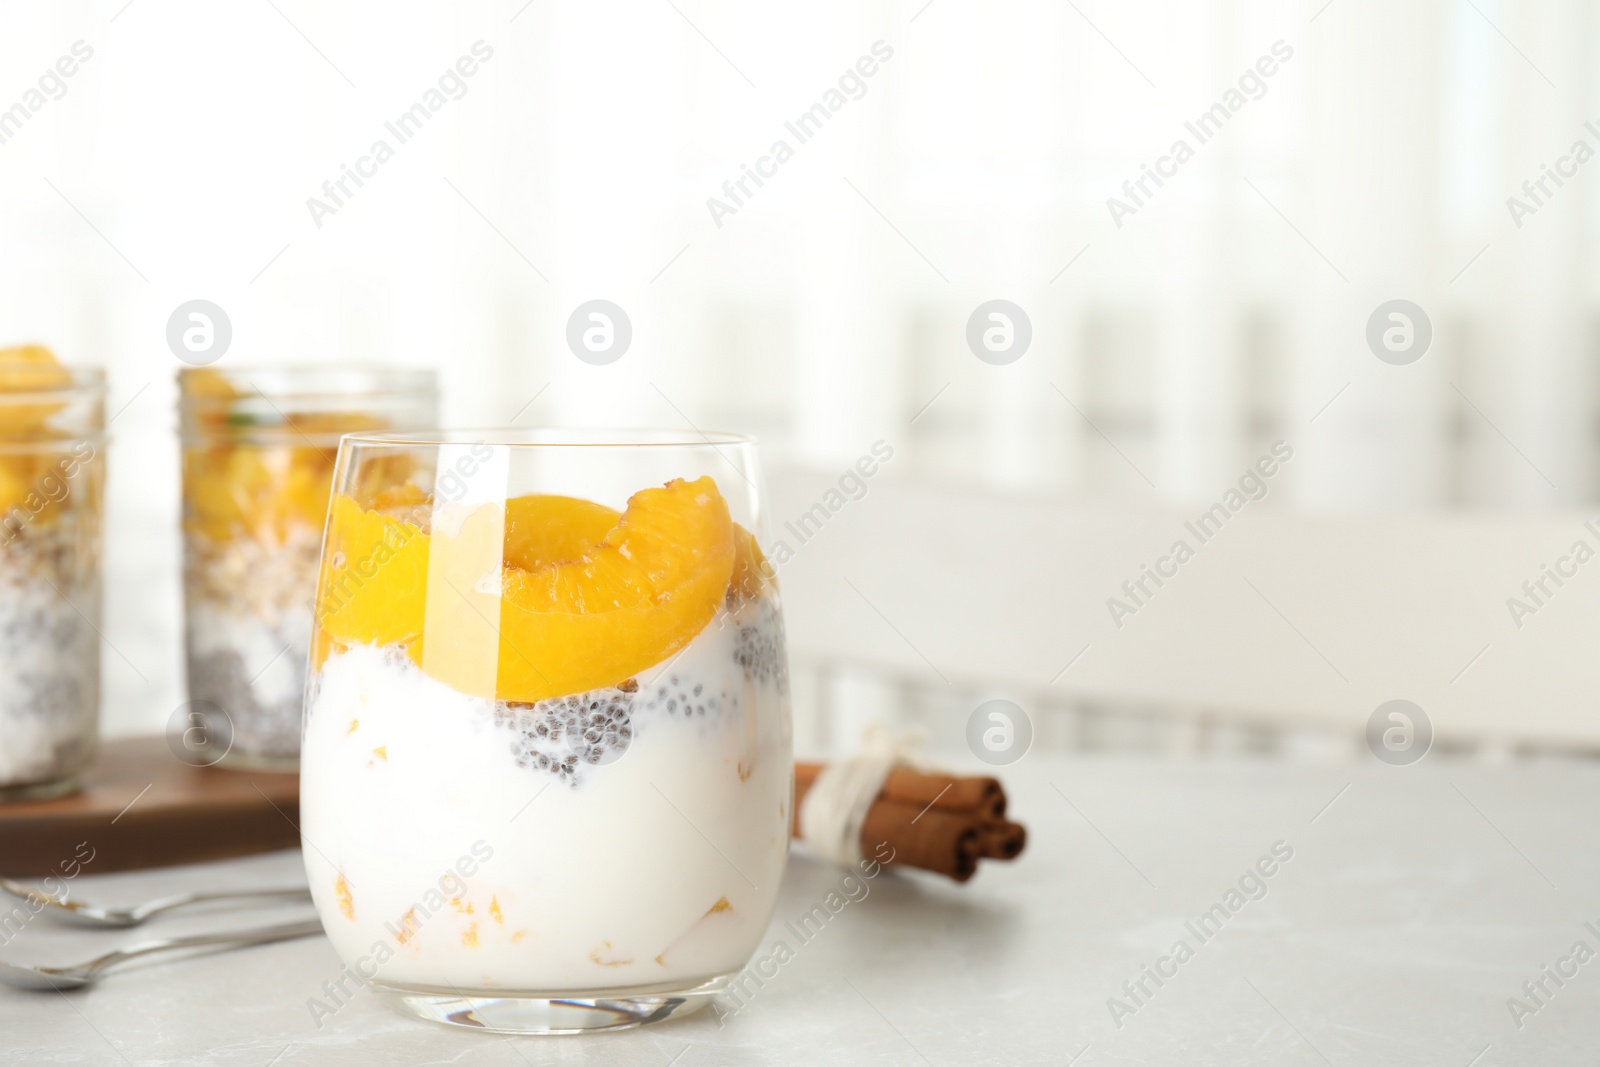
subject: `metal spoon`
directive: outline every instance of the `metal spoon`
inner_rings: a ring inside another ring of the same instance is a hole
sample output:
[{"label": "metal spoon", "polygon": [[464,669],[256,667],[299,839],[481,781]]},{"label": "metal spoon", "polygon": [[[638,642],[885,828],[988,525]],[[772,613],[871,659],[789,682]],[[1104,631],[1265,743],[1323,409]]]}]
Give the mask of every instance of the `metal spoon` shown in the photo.
[{"label": "metal spoon", "polygon": [[283,888],[252,890],[186,893],[156,899],[133,907],[119,908],[97,906],[83,901],[55,898],[22,883],[0,877],[0,890],[18,898],[47,906],[52,917],[74,925],[125,928],[139,925],[156,915],[191,904],[221,900],[260,900],[305,901],[310,899],[309,888]]},{"label": "metal spoon", "polygon": [[162,952],[205,947],[241,947],[320,934],[323,930],[320,920],[312,919],[236,933],[186,936],[144,942],[110,952],[75,966],[58,967],[17,965],[0,961],[0,983],[23,989],[60,990],[79,988],[98,980],[108,968],[137,957]]}]

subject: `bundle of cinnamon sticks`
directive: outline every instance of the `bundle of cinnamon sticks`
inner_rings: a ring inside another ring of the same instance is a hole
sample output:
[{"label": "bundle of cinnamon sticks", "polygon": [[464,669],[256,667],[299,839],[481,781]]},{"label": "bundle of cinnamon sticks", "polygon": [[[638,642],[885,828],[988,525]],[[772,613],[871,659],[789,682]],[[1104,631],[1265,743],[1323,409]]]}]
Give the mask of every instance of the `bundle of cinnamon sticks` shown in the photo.
[{"label": "bundle of cinnamon sticks", "polygon": [[[1022,852],[1027,838],[1024,826],[1006,819],[1006,796],[998,780],[987,777],[958,777],[946,774],[920,772],[902,767],[892,770],[865,818],[860,835],[861,853],[874,856],[883,842],[894,850],[895,864],[933,871],[964,883],[976,872],[979,859],[1011,860]],[[795,771],[794,835],[803,838],[800,813],[806,795],[825,766],[820,763],[797,761]]]}]

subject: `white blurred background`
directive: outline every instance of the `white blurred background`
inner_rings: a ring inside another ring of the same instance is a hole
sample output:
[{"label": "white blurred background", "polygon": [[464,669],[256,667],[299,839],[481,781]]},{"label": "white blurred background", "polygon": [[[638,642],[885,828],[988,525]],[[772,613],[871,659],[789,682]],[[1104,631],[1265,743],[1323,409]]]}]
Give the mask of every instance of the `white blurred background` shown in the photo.
[{"label": "white blurred background", "polygon": [[[1590,641],[1600,567],[1581,568],[1516,626],[1506,601],[1571,549],[1600,489],[1600,374],[1596,374],[1596,165],[1577,165],[1574,142],[1600,148],[1600,37],[1592,8],[1573,0],[904,2],[755,5],[706,0],[510,0],[453,5],[115,0],[7,5],[0,37],[0,341],[42,340],[71,361],[105,364],[113,384],[104,717],[110,733],[157,730],[182,697],[173,374],[165,321],[187,299],[216,301],[234,326],[226,363],[351,361],[438,367],[449,424],[633,424],[754,431],[767,443],[774,539],[879,440],[894,456],[785,566],[802,749],[846,747],[868,720],[920,727],[953,744],[977,700],[1006,695],[1030,712],[1038,746],[1348,755],[1375,705],[1402,696],[1428,709],[1441,744],[1487,756],[1600,750]],[[1106,604],[1279,439],[1295,450],[1269,488],[1121,627]],[[611,366],[581,363],[564,343],[568,315],[594,297],[616,301],[632,319],[632,347]],[[980,362],[965,339],[973,309],[993,298],[1015,302],[1032,322],[1029,349],[1008,366]],[[1394,367],[1368,349],[1367,318],[1391,298],[1419,304],[1434,332],[1423,359]],[[442,89],[439,107],[404,145],[387,129],[481,41],[493,55]],[[1120,220],[1107,205],[1182,137],[1195,154]],[[318,220],[306,204],[382,139],[395,154]],[[783,139],[794,154],[718,219],[707,205]],[[1276,56],[1203,145],[1188,129],[1266,56]],[[80,40],[93,54],[31,110],[29,91]],[[840,106],[804,144],[786,127],[833,91]],[[870,77],[847,76],[878,45]]]}]

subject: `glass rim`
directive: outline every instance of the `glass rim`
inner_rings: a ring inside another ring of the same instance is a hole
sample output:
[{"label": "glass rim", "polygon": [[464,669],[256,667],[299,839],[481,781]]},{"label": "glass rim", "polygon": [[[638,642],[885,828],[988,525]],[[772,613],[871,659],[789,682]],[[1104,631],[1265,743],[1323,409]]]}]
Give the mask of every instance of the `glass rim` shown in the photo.
[{"label": "glass rim", "polygon": [[540,427],[499,427],[350,432],[340,436],[341,445],[416,447],[483,444],[493,447],[526,448],[716,448],[721,446],[758,445],[758,439],[752,435],[727,431],[676,430],[644,428]]},{"label": "glass rim", "polygon": [[[71,382],[63,385],[24,391],[0,391],[0,408],[20,404],[35,404],[47,402],[64,402],[88,396],[104,396],[107,391],[106,370],[101,367],[77,365],[61,365],[59,369],[67,372],[71,377]],[[0,360],[0,373],[11,366],[34,374],[39,369],[36,365],[15,361]]]},{"label": "glass rim", "polygon": [[[294,400],[304,398],[340,397],[402,396],[438,392],[438,372],[432,368],[404,367],[352,363],[302,364],[244,364],[221,368],[209,365],[180,368],[177,374],[180,406],[228,404],[264,399]],[[220,376],[231,386],[244,388],[236,395],[231,396],[192,392],[186,384],[202,374]],[[265,386],[257,384],[256,379],[267,381]]]},{"label": "glass rim", "polygon": [[42,455],[74,453],[78,445],[86,444],[92,447],[105,444],[109,439],[108,433],[102,429],[74,435],[61,435],[29,440],[6,440],[0,437],[0,456]]}]

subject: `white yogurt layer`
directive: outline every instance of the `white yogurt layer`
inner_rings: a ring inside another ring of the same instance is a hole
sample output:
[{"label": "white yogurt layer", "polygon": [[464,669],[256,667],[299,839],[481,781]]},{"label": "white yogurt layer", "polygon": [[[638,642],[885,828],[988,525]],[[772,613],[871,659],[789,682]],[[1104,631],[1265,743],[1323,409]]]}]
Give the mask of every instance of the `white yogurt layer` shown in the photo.
[{"label": "white yogurt layer", "polygon": [[301,758],[301,817],[307,869],[317,908],[338,953],[361,978],[406,988],[562,992],[690,983],[737,971],[750,958],[771,917],[788,852],[793,744],[780,624],[773,601],[763,599],[712,623],[676,658],[637,676],[638,691],[603,690],[582,702],[588,738],[551,727],[578,713],[577,701],[546,701],[529,709],[466,696],[429,677],[397,651],[362,646],[330,656],[312,687]]}]

